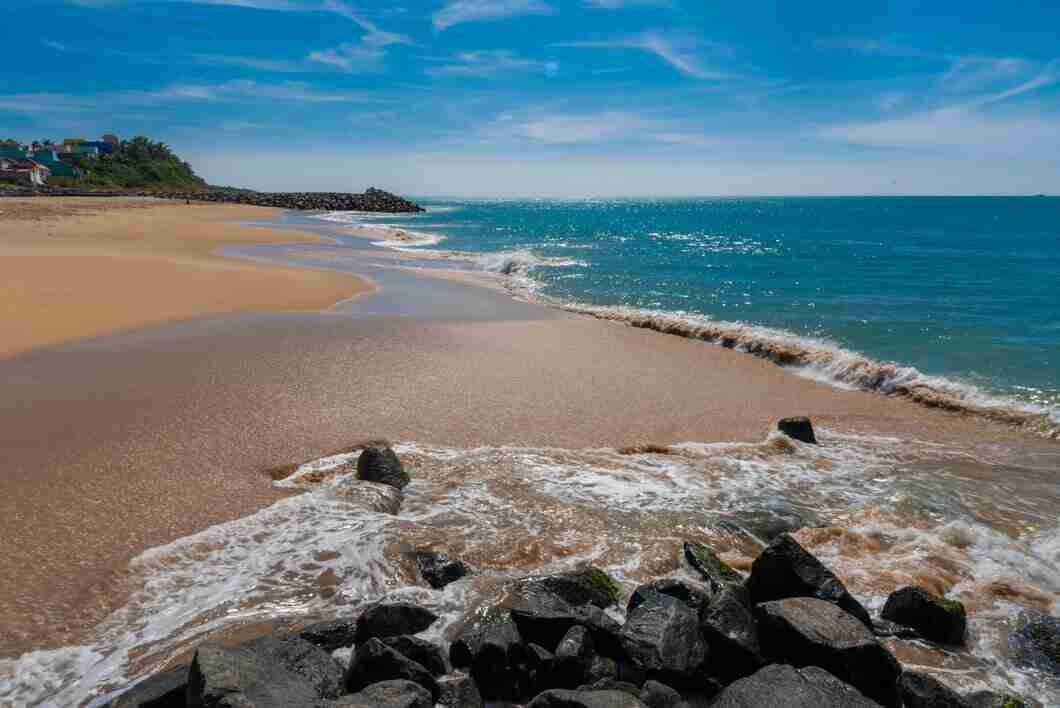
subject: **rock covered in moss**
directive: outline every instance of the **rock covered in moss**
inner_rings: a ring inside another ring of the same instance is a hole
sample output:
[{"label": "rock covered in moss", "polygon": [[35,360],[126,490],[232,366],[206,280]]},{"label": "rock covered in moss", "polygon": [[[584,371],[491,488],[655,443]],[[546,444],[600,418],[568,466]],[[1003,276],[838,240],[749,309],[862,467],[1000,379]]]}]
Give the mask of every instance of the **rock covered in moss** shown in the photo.
[{"label": "rock covered in moss", "polygon": [[1042,708],[1042,704],[1036,701],[1027,699],[1016,695],[983,690],[972,693],[965,696],[965,701],[969,708]]},{"label": "rock covered in moss", "polygon": [[720,592],[723,588],[741,584],[745,577],[725,562],[706,544],[695,542],[684,542],[683,551],[687,561],[710,585],[713,592]]},{"label": "rock covered in moss", "polygon": [[616,581],[603,570],[593,567],[589,567],[578,570],[535,578],[528,581],[539,586],[574,606],[591,604],[601,608],[606,608],[618,603],[621,597],[621,590]]},{"label": "rock covered in moss", "polygon": [[1017,619],[1016,630],[1010,639],[1014,660],[1019,664],[1060,676],[1060,618],[1050,616],[1034,610],[1024,610]]},{"label": "rock covered in moss", "polygon": [[789,534],[781,534],[753,562],[747,585],[753,604],[795,597],[810,597],[832,603],[855,617],[868,628],[872,629],[872,621],[868,612],[847,590],[843,583],[815,557],[807,551]]},{"label": "rock covered in moss", "polygon": [[964,642],[967,626],[967,620],[964,605],[958,601],[939,597],[920,587],[906,586],[892,593],[888,598],[881,613],[883,619],[915,629],[921,636],[932,641],[947,644],[960,644]]}]

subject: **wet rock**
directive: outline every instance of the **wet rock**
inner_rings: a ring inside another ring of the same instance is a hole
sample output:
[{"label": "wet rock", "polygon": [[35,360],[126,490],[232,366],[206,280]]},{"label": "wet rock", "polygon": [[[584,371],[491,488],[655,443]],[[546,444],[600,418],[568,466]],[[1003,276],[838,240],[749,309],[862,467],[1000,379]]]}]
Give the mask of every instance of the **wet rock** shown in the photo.
[{"label": "wet rock", "polygon": [[322,700],[336,698],[342,684],[342,669],[327,652],[297,637],[264,637],[232,647],[205,644],[197,649],[188,675],[187,708],[241,708],[252,705],[258,708],[278,708],[295,705],[314,705]]},{"label": "wet rock", "polygon": [[640,586],[633,593],[627,605],[627,613],[631,612],[653,594],[661,594],[673,597],[688,605],[690,609],[697,613],[709,602],[709,592],[704,588],[698,588],[689,583],[673,578],[662,578]]},{"label": "wet rock", "polygon": [[1010,638],[1013,659],[1017,664],[1060,676],[1060,618],[1053,617],[1034,610],[1024,610],[1017,619],[1016,630]]},{"label": "wet rock", "polygon": [[575,626],[570,629],[557,646],[553,662],[554,686],[564,688],[574,688],[583,683],[587,679],[593,658],[593,644],[588,632],[583,626]]},{"label": "wet rock", "polygon": [[711,659],[708,667],[710,672],[727,682],[753,674],[766,664],[762,656],[759,643],[757,623],[750,608],[747,593],[743,588],[728,588],[721,593],[700,613],[699,624],[701,634],[711,650]]},{"label": "wet rock", "polygon": [[447,708],[482,708],[484,704],[474,679],[466,674],[456,673],[441,677],[438,681],[440,692],[438,704]]},{"label": "wet rock", "polygon": [[914,629],[888,620],[872,618],[873,630],[877,637],[888,638],[915,639],[920,637],[919,633]]},{"label": "wet rock", "polygon": [[633,665],[646,673],[648,677],[677,685],[701,684],[699,674],[707,655],[707,646],[700,635],[697,616],[688,606],[676,599],[666,595],[654,595],[641,604],[629,615],[621,633],[622,647]]},{"label": "wet rock", "polygon": [[356,694],[343,697],[333,705],[351,708],[433,708],[434,704],[430,692],[415,682],[404,680],[388,680],[372,684]]},{"label": "wet rock", "polygon": [[506,614],[489,625],[463,633],[450,647],[450,660],[455,667],[467,669],[476,682],[483,697],[488,700],[518,700],[525,694],[531,692],[537,677],[535,671],[539,658],[524,642],[510,615]]},{"label": "wet rock", "polygon": [[582,692],[617,691],[625,693],[635,698],[640,699],[641,689],[639,685],[631,682],[610,678],[602,678],[591,683],[580,686],[575,690]]},{"label": "wet rock", "polygon": [[970,708],[969,704],[958,694],[933,677],[923,673],[909,671],[905,671],[899,682],[899,687],[904,708]]},{"label": "wet rock", "polygon": [[358,693],[375,682],[400,680],[414,682],[429,692],[432,702],[436,701],[440,692],[436,681],[425,667],[382,643],[378,638],[371,638],[358,646],[343,679],[345,690],[350,693]]},{"label": "wet rock", "polygon": [[308,626],[297,632],[300,638],[330,653],[337,649],[351,646],[355,643],[356,631],[356,621],[352,619],[338,619],[330,621],[316,623]]},{"label": "wet rock", "polygon": [[616,661],[609,657],[593,655],[585,680],[585,684],[593,684],[600,681],[618,680],[618,665]]},{"label": "wet rock", "polygon": [[590,567],[579,570],[529,579],[525,582],[530,585],[535,585],[560,598],[572,606],[578,606],[590,604],[602,608],[617,604],[620,599],[620,589],[617,583],[604,571],[594,567]]},{"label": "wet rock", "polygon": [[420,664],[436,677],[448,673],[449,669],[444,652],[440,647],[428,641],[408,635],[402,635],[385,638],[381,640],[385,645]]},{"label": "wet rock", "polygon": [[572,627],[583,626],[588,630],[597,652],[606,656],[617,657],[622,655],[620,635],[622,626],[598,607],[591,605],[574,607],[550,593],[531,587],[516,597],[511,598],[507,604],[511,617],[517,626],[520,634],[528,642],[533,642],[547,648],[555,648]]},{"label": "wet rock", "polygon": [[[259,192],[248,190],[224,189],[211,189],[189,192],[167,192],[113,193],[116,195],[143,196],[190,201],[241,204],[289,209],[328,211],[360,211],[393,213],[410,212],[423,212],[423,208],[396,195],[370,187],[363,194],[351,193],[307,192],[299,193]],[[48,191],[74,196],[74,192],[67,190],[53,190]],[[98,193],[85,193],[86,196],[98,196]]]},{"label": "wet rock", "polygon": [[684,554],[689,564],[707,580],[714,592],[720,592],[723,588],[741,584],[744,579],[742,575],[720,559],[710,547],[701,543],[685,542],[683,546]]},{"label": "wet rock", "polygon": [[982,690],[967,695],[963,698],[969,708],[1042,708],[1042,704],[1034,700],[1029,700],[1013,694],[998,693],[986,690]]},{"label": "wet rock", "polygon": [[400,490],[410,483],[410,477],[405,471],[402,463],[391,448],[369,447],[363,450],[357,461],[357,478],[363,481],[367,481],[386,484]]},{"label": "wet rock", "polygon": [[736,681],[724,689],[712,704],[710,708],[763,708],[767,707],[804,708],[880,708],[878,704],[867,698],[855,688],[843,682],[823,669],[816,667],[797,669],[789,665],[774,664],[764,667],[753,675]]},{"label": "wet rock", "polygon": [[643,685],[640,696],[641,700],[648,708],[680,708],[686,705],[681,696],[676,690],[657,681],[649,680]]},{"label": "wet rock", "polygon": [[881,613],[882,619],[912,628],[925,638],[939,643],[950,644],[960,644],[964,642],[967,625],[966,613],[963,604],[957,601],[941,598],[921,588],[910,586],[894,591],[888,598]]},{"label": "wet rock", "polygon": [[799,441],[812,444],[817,444],[817,441],[812,424],[809,418],[805,417],[789,417],[778,420],[777,427],[779,431],[792,438]]},{"label": "wet rock", "polygon": [[184,708],[187,704],[186,692],[189,674],[189,666],[182,666],[171,670],[155,674],[138,683],[100,708]]},{"label": "wet rock", "polygon": [[782,534],[767,547],[752,564],[752,570],[747,582],[753,604],[795,597],[810,597],[833,603],[858,619],[868,628],[873,627],[869,613],[847,590],[841,581],[827,568],[788,534]]},{"label": "wet rock", "polygon": [[897,683],[902,669],[893,656],[864,624],[831,603],[813,598],[793,598],[759,604],[755,608],[761,647],[767,656],[790,663],[796,667],[816,666],[822,668],[855,687],[871,699],[885,706],[898,706]]},{"label": "wet rock", "polygon": [[383,638],[391,636],[416,634],[425,630],[439,618],[434,613],[417,605],[406,602],[377,604],[365,610],[357,620],[355,630],[355,641],[358,645],[370,638]]},{"label": "wet rock", "polygon": [[434,589],[440,589],[472,573],[472,567],[463,561],[452,559],[446,554],[442,552],[426,551],[420,551],[415,554],[417,569],[426,582]]},{"label": "wet rock", "polygon": [[644,708],[644,704],[636,697],[625,692],[616,690],[582,691],[555,689],[540,693],[526,708]]}]

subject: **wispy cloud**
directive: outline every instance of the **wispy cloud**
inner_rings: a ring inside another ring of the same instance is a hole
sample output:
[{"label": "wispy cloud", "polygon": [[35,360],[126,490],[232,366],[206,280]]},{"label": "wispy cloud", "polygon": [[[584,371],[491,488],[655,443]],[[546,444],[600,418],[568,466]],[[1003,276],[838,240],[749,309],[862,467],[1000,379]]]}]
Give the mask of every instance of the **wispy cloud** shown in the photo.
[{"label": "wispy cloud", "polygon": [[541,61],[520,57],[508,50],[490,50],[458,53],[454,60],[441,66],[428,68],[425,73],[432,76],[450,76],[488,78],[496,78],[521,73],[540,73],[551,76],[558,72],[559,64],[554,61]]},{"label": "wispy cloud", "polygon": [[386,48],[392,45],[411,44],[411,40],[405,35],[382,30],[372,22],[366,19],[353,8],[340,0],[324,0],[323,9],[347,18],[364,30],[364,35],[356,42],[343,43],[337,47],[312,52],[306,57],[310,61],[332,66],[347,72],[372,70],[378,67],[386,53]]},{"label": "wispy cloud", "polygon": [[459,24],[478,21],[502,19],[515,16],[537,14],[552,14],[553,8],[542,0],[449,0],[446,5],[432,16],[433,26],[440,31]]},{"label": "wispy cloud", "polygon": [[218,101],[242,101],[275,100],[308,103],[385,103],[385,100],[372,95],[355,94],[333,91],[321,91],[303,82],[295,81],[275,83],[263,83],[251,80],[235,80],[216,84],[174,84],[162,90],[145,94],[156,99]]},{"label": "wispy cloud", "polygon": [[710,80],[723,80],[737,78],[735,75],[719,71],[705,65],[696,53],[702,42],[689,35],[671,34],[654,31],[650,31],[634,36],[608,40],[592,41],[579,41],[560,43],[555,46],[580,48],[625,49],[644,51],[656,56],[683,74],[699,79]]},{"label": "wispy cloud", "polygon": [[640,5],[641,6],[649,6],[672,7],[673,3],[672,0],[584,0],[585,5],[592,8],[603,9],[611,9],[611,10]]},{"label": "wispy cloud", "polygon": [[951,59],[949,68],[939,79],[939,85],[948,92],[961,93],[981,90],[1005,81],[1009,82],[1033,71],[1035,67],[1033,63],[1021,58],[1009,57],[958,56]]},{"label": "wispy cloud", "polygon": [[578,113],[545,111],[539,110],[500,114],[478,131],[486,140],[491,142],[517,140],[549,145],[595,144],[617,142],[702,146],[709,142],[706,137],[677,122],[660,117],[631,111],[617,110]]},{"label": "wispy cloud", "polygon": [[56,51],[63,52],[69,51],[68,47],[64,44],[57,41],[50,40],[43,41],[44,46]]},{"label": "wispy cloud", "polygon": [[279,73],[287,73],[304,71],[304,67],[298,62],[287,60],[202,53],[192,55],[192,60],[199,64],[217,66],[232,66]]}]

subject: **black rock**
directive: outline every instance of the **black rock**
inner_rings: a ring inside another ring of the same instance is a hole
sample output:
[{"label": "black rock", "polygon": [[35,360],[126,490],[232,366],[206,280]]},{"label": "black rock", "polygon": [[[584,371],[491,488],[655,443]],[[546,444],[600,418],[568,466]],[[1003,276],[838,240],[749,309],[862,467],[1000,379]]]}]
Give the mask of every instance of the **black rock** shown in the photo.
[{"label": "black rock", "polygon": [[416,634],[425,630],[439,618],[434,613],[417,605],[406,602],[376,604],[366,609],[356,621],[355,634],[355,642],[359,644],[372,637],[381,638],[392,636]]},{"label": "black rock", "polygon": [[640,605],[629,615],[621,633],[622,646],[625,653],[635,667],[645,672],[648,677],[677,685],[696,685],[702,683],[700,673],[707,655],[707,646],[699,632],[697,616],[687,605],[667,595],[653,595]]},{"label": "black rock", "polygon": [[1043,708],[1041,703],[1011,694],[1005,694],[984,690],[965,695],[964,699],[969,708]]},{"label": "black rock", "polygon": [[152,675],[136,684],[100,708],[184,708],[187,704],[186,692],[189,674],[189,666],[183,666],[170,670]]},{"label": "black rock", "polygon": [[506,614],[489,625],[463,633],[450,647],[450,660],[455,667],[468,669],[484,699],[516,701],[532,691],[538,679],[536,670],[540,658],[524,642],[510,615]]},{"label": "black rock", "polygon": [[449,669],[444,652],[440,647],[428,641],[409,635],[385,637],[381,640],[384,644],[423,666],[434,676],[440,676],[448,673]]},{"label": "black rock", "polygon": [[391,448],[369,447],[363,450],[357,461],[357,476],[360,480],[386,484],[401,490],[410,482],[410,478],[396,454]]},{"label": "black rock", "polygon": [[434,704],[430,692],[415,682],[404,680],[387,680],[371,684],[356,694],[344,696],[333,705],[350,708],[433,708]]},{"label": "black rock", "polygon": [[623,691],[615,690],[605,690],[583,691],[555,689],[540,693],[532,702],[528,704],[527,708],[645,708],[644,704],[636,697]]},{"label": "black rock", "polygon": [[806,443],[817,444],[817,440],[810,419],[806,417],[788,417],[778,421],[777,428],[779,431],[792,438]]},{"label": "black rock", "polygon": [[597,653],[614,658],[622,656],[620,635],[622,626],[598,607],[591,605],[573,606],[539,587],[520,587],[521,592],[508,600],[509,613],[526,642],[533,642],[553,650],[573,626],[584,626],[589,632]]},{"label": "black rock", "polygon": [[317,623],[308,626],[297,632],[300,638],[330,653],[337,649],[352,646],[355,642],[356,637],[355,633],[356,621],[351,619],[338,619],[336,620]]},{"label": "black rock", "polygon": [[861,622],[831,603],[812,598],[793,598],[756,605],[760,646],[766,656],[792,664],[797,667],[816,666],[824,669],[884,706],[898,706],[897,683],[902,668],[894,657]]},{"label": "black rock", "polygon": [[604,571],[594,567],[588,567],[580,570],[546,576],[530,578],[522,582],[527,585],[539,587],[556,596],[573,606],[592,604],[600,608],[605,608],[617,604],[620,598],[620,589],[617,583]]},{"label": "black rock", "polygon": [[575,690],[582,692],[620,691],[640,700],[641,690],[639,685],[631,682],[610,678],[602,678],[591,683],[580,686]]},{"label": "black rock", "polygon": [[824,670],[817,667],[795,668],[789,665],[775,664],[764,667],[753,675],[736,681],[723,690],[711,705],[712,708],[880,708],[878,704],[867,698],[856,689]]},{"label": "black rock", "polygon": [[1010,637],[1010,644],[1014,661],[1019,665],[1032,668],[1060,677],[1060,618],[1050,616],[1034,610],[1024,610],[1017,619],[1016,630]]},{"label": "black rock", "polygon": [[197,648],[188,677],[187,708],[241,708],[250,705],[260,708],[278,708],[295,705],[314,705],[323,699],[335,699],[342,685],[342,669],[327,652],[297,637],[263,637],[231,648],[207,644]]},{"label": "black rock", "polygon": [[715,552],[708,546],[701,543],[685,542],[683,546],[684,554],[689,564],[707,580],[714,592],[720,592],[723,588],[741,584],[744,580],[743,576],[719,558]]},{"label": "black rock", "polygon": [[415,554],[418,571],[433,589],[440,589],[472,573],[472,567],[463,561],[451,559],[447,554],[441,552],[425,551],[420,551]]},{"label": "black rock", "polygon": [[438,681],[440,691],[439,704],[448,708],[482,708],[484,704],[474,679],[466,674],[456,673],[441,677]]},{"label": "black rock", "polygon": [[810,597],[830,602],[859,619],[868,628],[873,627],[869,613],[847,590],[841,581],[827,568],[788,534],[782,534],[775,539],[759,556],[753,563],[747,585],[753,604],[795,597]]},{"label": "black rock", "polygon": [[618,664],[613,658],[597,655],[593,655],[585,680],[585,684],[593,684],[600,681],[613,681],[618,679]]},{"label": "black rock", "polygon": [[701,611],[699,619],[700,632],[711,650],[711,658],[708,669],[713,674],[727,682],[753,674],[766,664],[759,645],[757,623],[750,608],[746,590],[742,588],[730,588],[717,595],[711,603]]},{"label": "black rock", "polygon": [[575,688],[587,680],[593,657],[593,644],[588,632],[583,626],[574,626],[567,633],[560,642],[555,652],[553,665],[554,686],[562,688]]},{"label": "black rock", "polygon": [[343,680],[344,689],[350,693],[360,692],[372,684],[384,681],[401,680],[415,682],[430,693],[432,703],[437,701],[440,691],[436,681],[425,667],[382,643],[378,638],[371,638],[358,646],[350,662]]},{"label": "black rock", "polygon": [[912,628],[925,638],[935,642],[947,644],[960,644],[964,642],[967,625],[966,613],[963,604],[957,601],[941,598],[921,588],[911,586],[902,588],[892,593],[888,598],[881,613],[882,619]]},{"label": "black rock", "polygon": [[682,697],[677,691],[670,687],[656,681],[650,680],[643,685],[640,696],[642,701],[649,708],[678,708],[684,705]]},{"label": "black rock", "polygon": [[709,601],[709,592],[704,588],[698,588],[689,583],[673,578],[662,578],[640,586],[632,594],[627,606],[627,613],[631,612],[653,594],[659,594],[668,595],[681,601],[698,614]]},{"label": "black rock", "polygon": [[873,618],[873,630],[877,637],[888,638],[914,639],[919,638],[919,634],[915,629],[887,620]]},{"label": "black rock", "polygon": [[957,693],[929,675],[911,671],[904,671],[899,682],[899,687],[903,703],[905,708],[971,708],[969,704]]}]

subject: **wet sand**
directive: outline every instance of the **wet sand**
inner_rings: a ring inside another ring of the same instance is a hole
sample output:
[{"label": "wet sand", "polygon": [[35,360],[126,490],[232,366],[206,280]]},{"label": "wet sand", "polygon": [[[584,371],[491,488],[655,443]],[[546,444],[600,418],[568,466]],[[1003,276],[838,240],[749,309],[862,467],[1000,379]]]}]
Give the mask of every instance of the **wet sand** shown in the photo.
[{"label": "wet sand", "polygon": [[251,263],[214,254],[223,245],[321,240],[312,235],[240,226],[238,220],[269,218],[278,210],[230,205],[187,205],[167,200],[132,198],[10,198],[0,200],[0,357],[38,347],[163,321],[234,312],[317,309],[367,290],[371,285],[348,275]]},{"label": "wet sand", "polygon": [[832,428],[946,440],[1015,436],[1011,431],[872,394],[846,391],[796,377],[765,361],[713,345],[516,302],[501,292],[398,270],[378,270],[379,291],[325,312],[240,315],[181,321],[25,352],[0,362],[0,448],[4,453],[0,493],[0,530],[6,543],[0,574],[0,656],[76,642],[130,594],[126,566],[139,553],[215,524],[247,515],[284,495],[263,472],[267,468],[317,457],[371,436],[463,447],[506,444],[578,448],[686,441],[762,440],[778,417],[803,413]]}]

